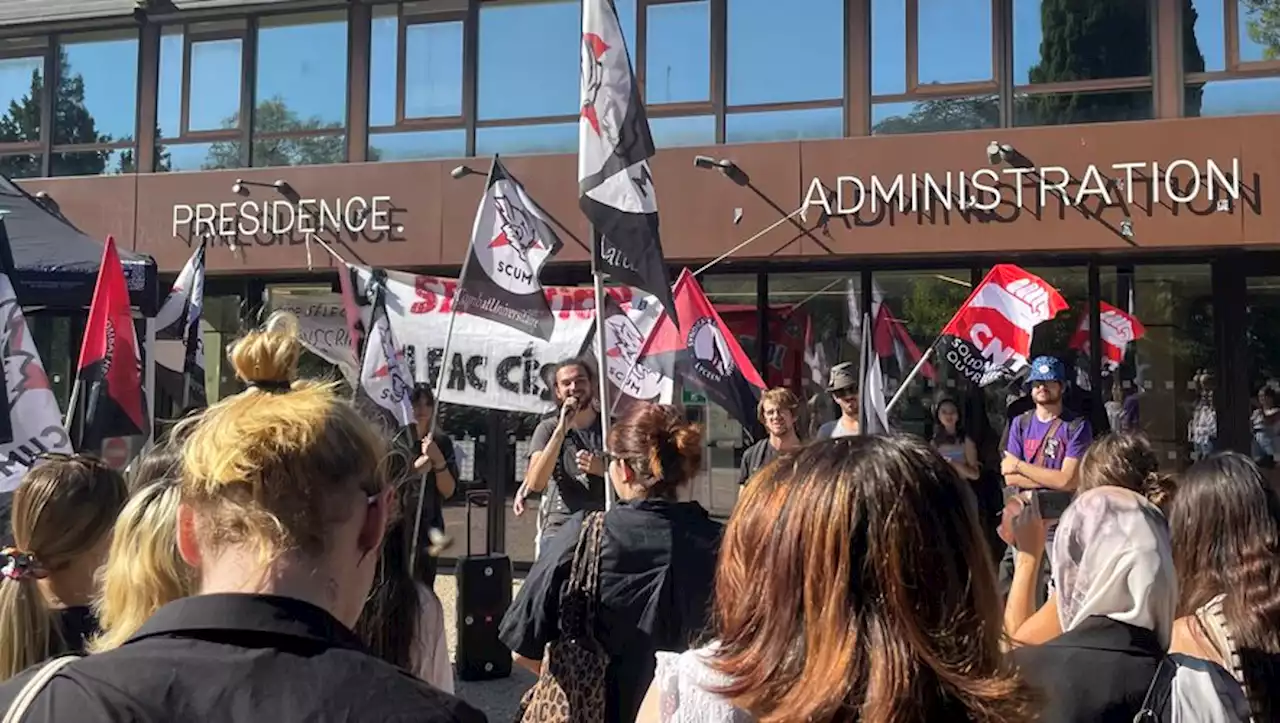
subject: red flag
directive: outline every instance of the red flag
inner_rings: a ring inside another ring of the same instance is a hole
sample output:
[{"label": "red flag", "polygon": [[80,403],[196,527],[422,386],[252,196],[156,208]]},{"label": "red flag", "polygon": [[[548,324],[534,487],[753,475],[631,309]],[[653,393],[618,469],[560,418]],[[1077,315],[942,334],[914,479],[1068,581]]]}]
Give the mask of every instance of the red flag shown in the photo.
[{"label": "red flag", "polygon": [[72,417],[77,450],[96,453],[101,447],[104,439],[114,437],[145,436],[149,428],[142,383],[140,356],[125,278],[113,238],[108,237],[105,247],[80,353],[76,384],[80,396]]},{"label": "red flag", "polygon": [[1002,264],[994,267],[978,286],[943,330],[942,335],[948,338],[940,352],[959,371],[973,382],[984,386],[1025,365],[1030,354],[1033,330],[1036,325],[1053,318],[1068,306],[1058,291],[1038,277],[1014,265]]},{"label": "red flag", "polygon": [[641,358],[661,369],[667,376],[674,377],[678,373],[745,426],[753,426],[756,422],[757,389],[765,389],[765,383],[751,361],[689,271],[685,268],[673,288],[673,298],[678,324],[668,314],[658,321],[642,348]]},{"label": "red flag", "polygon": [[[1145,335],[1145,328],[1136,317],[1106,302],[1100,302],[1099,308],[1100,314],[1101,341],[1103,350],[1102,363],[1104,369],[1114,369],[1123,363],[1128,343],[1141,338]],[[1083,314],[1069,345],[1073,349],[1089,355],[1090,351],[1090,314]]]}]

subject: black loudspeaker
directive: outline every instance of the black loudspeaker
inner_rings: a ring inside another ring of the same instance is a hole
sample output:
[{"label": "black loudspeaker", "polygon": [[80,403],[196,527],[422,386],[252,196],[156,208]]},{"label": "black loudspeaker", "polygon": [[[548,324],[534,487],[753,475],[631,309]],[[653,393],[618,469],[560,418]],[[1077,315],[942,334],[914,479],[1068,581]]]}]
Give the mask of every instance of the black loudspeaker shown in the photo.
[{"label": "black loudspeaker", "polygon": [[512,652],[499,640],[498,631],[502,618],[512,601],[513,572],[510,557],[493,553],[487,544],[483,555],[472,555],[470,536],[472,500],[489,499],[489,491],[478,490],[466,494],[467,556],[458,559],[456,572],[457,598],[456,638],[457,642],[455,667],[459,678],[468,681],[485,680],[509,677],[512,671]]}]

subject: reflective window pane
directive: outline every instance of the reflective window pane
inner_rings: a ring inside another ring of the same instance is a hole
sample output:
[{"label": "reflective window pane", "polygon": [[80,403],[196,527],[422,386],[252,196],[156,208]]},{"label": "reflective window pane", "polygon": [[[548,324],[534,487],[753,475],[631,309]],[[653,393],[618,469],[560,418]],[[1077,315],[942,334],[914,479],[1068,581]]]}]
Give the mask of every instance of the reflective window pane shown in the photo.
[{"label": "reflective window pane", "polygon": [[42,173],[41,163],[42,156],[35,154],[12,154],[0,156],[0,173],[10,178],[16,179],[41,177]]},{"label": "reflective window pane", "polygon": [[728,4],[727,33],[727,102],[733,106],[767,103],[836,99],[843,98],[844,69],[844,17],[842,0],[730,0]]},{"label": "reflective window pane", "polygon": [[1164,471],[1179,472],[1192,461],[1199,433],[1192,430],[1190,424],[1202,399],[1203,386],[1196,380],[1200,370],[1213,368],[1217,362],[1213,334],[1213,292],[1209,265],[1138,265],[1130,267],[1101,267],[1101,300],[1136,318],[1146,331],[1142,337],[1126,345],[1124,358],[1115,369],[1104,369],[1100,390],[1110,429],[1143,432],[1152,442]]},{"label": "reflective window pane", "polygon": [[256,77],[256,105],[253,130],[255,135],[315,129],[343,127],[346,118],[347,28],[345,11],[261,18],[258,34]]},{"label": "reflective window pane", "polygon": [[646,103],[653,104],[709,100],[710,91],[710,5],[708,0],[650,5],[647,12],[647,33],[645,93]]},{"label": "reflective window pane", "polygon": [[637,7],[637,0],[615,0],[615,7],[627,46],[634,57],[637,46],[636,41]]},{"label": "reflective window pane", "polygon": [[406,50],[405,69],[405,118],[449,117],[462,115],[463,33],[463,22],[418,23],[407,27],[405,33]]},{"label": "reflective window pane", "polygon": [[157,124],[161,138],[178,138],[181,134],[182,90],[184,70],[184,47],[185,37],[182,25],[173,25],[162,28],[160,43],[160,59],[157,102]]},{"label": "reflective window pane", "polygon": [[1082,0],[1066,3],[1055,0],[1013,0],[1014,82],[1019,85],[1144,76],[1151,75],[1151,31],[1147,0]]},{"label": "reflective window pane", "polygon": [[397,4],[385,4],[374,6],[371,27],[370,64],[369,73],[369,125],[375,127],[396,125],[397,76],[398,68],[399,17]]},{"label": "reflective window pane", "polygon": [[1280,9],[1273,0],[1238,0],[1238,29],[1240,61],[1244,63],[1280,59]]},{"label": "reflective window pane", "polygon": [[715,116],[685,116],[681,117],[649,118],[650,129],[656,148],[663,148],[704,145],[713,145],[715,141]]},{"label": "reflective window pane", "polygon": [[[1183,70],[1187,73],[1222,71],[1226,66],[1225,31],[1225,0],[1192,0],[1189,7],[1184,6],[1183,15],[1185,45],[1183,56]],[[1187,27],[1192,29],[1191,33],[1185,33]]]},{"label": "reflective window pane", "polygon": [[733,143],[811,139],[836,138],[843,136],[843,109],[829,108],[743,113],[731,113],[726,116],[726,143]]},{"label": "reflective window pane", "polygon": [[872,135],[881,135],[981,129],[999,127],[1000,114],[997,96],[927,100],[923,101],[874,104],[872,110]]},{"label": "reflective window pane", "polygon": [[506,5],[483,4],[480,9],[478,91],[478,118],[483,120],[564,115],[576,115],[578,111],[581,32],[578,1],[556,0],[552,2],[535,2]]},{"label": "reflective window pane", "polygon": [[137,167],[133,149],[117,149],[114,150],[54,152],[51,159],[51,176],[61,176],[115,175],[134,172]]},{"label": "reflective window pane", "polygon": [[138,39],[135,31],[64,36],[62,43],[62,64],[56,96],[56,108],[54,122],[54,144],[106,143],[133,140],[135,132],[137,107]]},{"label": "reflective window pane", "polygon": [[0,117],[0,142],[38,141],[41,137],[40,121],[42,106],[40,92],[43,86],[44,57],[36,56],[0,59],[0,105],[4,110],[4,115]]},{"label": "reflective window pane", "polygon": [[476,145],[475,156],[485,156],[497,153],[506,154],[534,154],[571,152],[577,149],[578,139],[578,123],[567,123],[498,127],[484,127],[476,129]]},{"label": "reflective window pane", "polygon": [[371,134],[369,140],[368,161],[394,161],[465,157],[466,133],[464,129],[449,129],[451,130]]},{"label": "reflective window pane", "polygon": [[240,114],[243,40],[236,38],[215,40],[197,41],[191,43],[190,54],[189,131],[194,132],[236,128]]},{"label": "reflective window pane", "polygon": [[874,0],[871,7],[872,41],[872,95],[887,95],[905,93],[907,89],[906,82],[906,46],[905,41],[907,32],[906,11],[906,0]]},{"label": "reflective window pane", "polygon": [[1280,77],[1264,77],[1215,81],[1188,85],[1185,100],[1185,112],[1187,116],[1225,116],[1270,113],[1280,113]]},{"label": "reflective window pane", "polygon": [[994,78],[992,0],[918,0],[917,54],[917,74],[920,85],[988,81]]},{"label": "reflective window pane", "polygon": [[[252,147],[252,163],[254,167],[293,166],[319,165],[341,163],[346,160],[346,139],[344,135],[333,135],[299,138],[288,138],[254,139]],[[211,161],[221,167],[233,167],[229,164],[239,164],[238,156],[239,144],[226,144],[227,152],[225,159],[220,153],[216,158],[211,152]],[[237,154],[234,158],[230,155],[233,150]]]},{"label": "reflective window pane", "polygon": [[241,167],[240,156],[241,143],[237,141],[224,141],[213,143],[181,144],[166,145],[157,150],[157,172],[179,172],[237,168]]},{"label": "reflective window pane", "polygon": [[1085,93],[1021,95],[1015,98],[1014,109],[1015,126],[1054,125],[1099,122],[1145,120],[1153,118],[1153,98],[1151,89]]}]

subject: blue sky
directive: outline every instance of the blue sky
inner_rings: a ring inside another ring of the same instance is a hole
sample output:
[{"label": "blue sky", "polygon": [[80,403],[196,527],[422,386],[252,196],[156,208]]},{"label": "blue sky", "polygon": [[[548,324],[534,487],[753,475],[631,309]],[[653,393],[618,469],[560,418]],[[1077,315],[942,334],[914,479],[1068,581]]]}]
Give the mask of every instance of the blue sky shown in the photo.
[{"label": "blue sky", "polygon": [[[841,0],[729,0],[727,93],[730,105],[839,98],[843,85]],[[578,104],[578,0],[483,7],[481,12],[479,118],[505,119],[536,115],[574,115]],[[346,111],[347,28],[341,12],[303,15],[306,24],[264,21],[256,73],[259,100],[280,95],[301,118],[317,118],[327,125],[341,125]],[[650,103],[709,99],[709,0],[649,8],[648,90]],[[990,79],[991,3],[987,0],[920,0],[919,68],[922,82],[960,82]],[[71,70],[85,77],[86,103],[102,131],[118,138],[132,134],[136,107],[136,77],[137,41],[117,35],[105,40],[99,34],[67,45]],[[409,37],[409,81],[405,114],[413,118],[458,115],[461,104],[462,26],[458,22],[412,28]],[[193,46],[191,118],[192,130],[218,128],[239,109],[237,85],[241,52],[239,41],[217,41]],[[873,93],[888,94],[905,92],[905,0],[875,0],[873,7]],[[370,119],[378,126],[394,123],[396,17],[379,11],[374,21]],[[1213,83],[1205,90],[1204,114],[1280,109],[1280,78]],[[182,69],[182,36],[171,32],[162,39],[160,125],[166,137],[178,134]],[[1039,56],[1040,17],[1038,0],[1014,0],[1014,78],[1022,83]],[[839,132],[838,112],[734,118],[730,136],[749,139],[788,124],[812,127],[809,135]],[[1224,68],[1222,1],[1193,0],[1199,15],[1195,36],[1211,71]],[[28,93],[34,59],[0,60],[0,105]],[[709,118],[655,120],[655,135],[703,140],[715,130]],[[484,135],[519,145],[540,133],[560,144],[559,130],[491,130]],[[634,48],[636,0],[617,0],[625,35]],[[1243,58],[1260,58],[1260,50],[1241,32]],[[419,136],[416,142],[433,143],[454,138]]]}]

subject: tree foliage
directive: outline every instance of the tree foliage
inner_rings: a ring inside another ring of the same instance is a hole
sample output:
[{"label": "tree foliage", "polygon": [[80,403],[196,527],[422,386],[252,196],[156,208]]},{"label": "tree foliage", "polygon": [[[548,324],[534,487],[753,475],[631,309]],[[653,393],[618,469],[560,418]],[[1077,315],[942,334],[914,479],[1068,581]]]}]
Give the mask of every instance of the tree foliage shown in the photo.
[{"label": "tree foliage", "polygon": [[999,127],[1000,123],[998,99],[994,96],[927,100],[915,105],[910,113],[904,116],[892,116],[881,121],[873,126],[873,134],[879,135],[983,129]]},{"label": "tree foliage", "polygon": [[[340,130],[335,130],[337,134],[324,136],[261,138],[262,135],[308,131],[328,130],[330,126],[317,116],[302,120],[279,95],[258,103],[254,116],[254,139],[252,145],[253,165],[258,167],[316,165],[344,162],[346,155],[345,139]],[[213,144],[203,165],[204,169],[235,168],[242,166],[240,141],[225,141]],[[238,118],[234,116],[224,122],[225,127],[232,128],[238,125]]]},{"label": "tree foliage", "polygon": [[[53,140],[55,145],[108,143],[118,140],[98,131],[95,120],[85,104],[85,84],[83,76],[71,67],[64,50],[59,48],[59,82],[55,94]],[[37,142],[41,140],[41,114],[45,79],[41,69],[32,71],[30,88],[27,94],[11,102],[8,110],[0,119],[0,139],[10,142]],[[106,170],[112,150],[54,154],[55,175],[97,175]],[[0,173],[13,177],[40,176],[40,163],[37,155],[0,157]]]},{"label": "tree foliage", "polygon": [[1249,13],[1247,24],[1248,38],[1262,47],[1265,59],[1270,60],[1280,59],[1280,0],[1240,0],[1241,10]]}]

